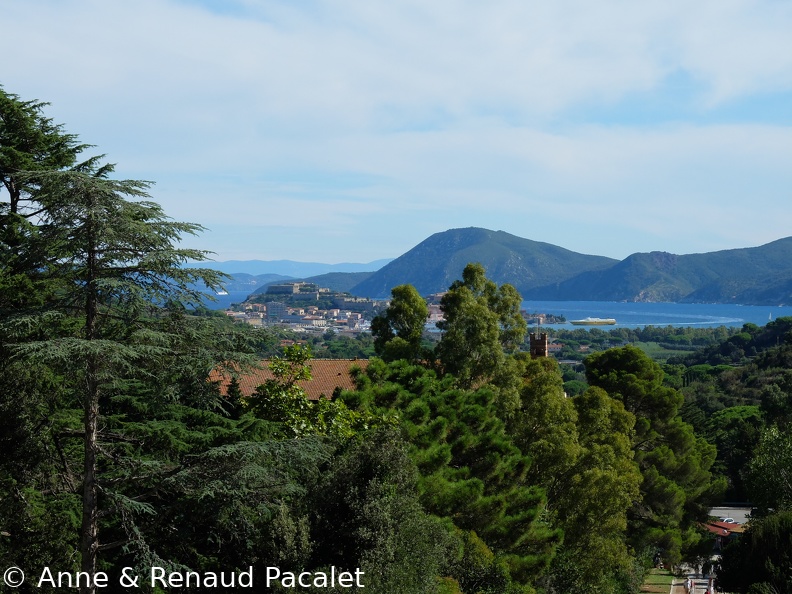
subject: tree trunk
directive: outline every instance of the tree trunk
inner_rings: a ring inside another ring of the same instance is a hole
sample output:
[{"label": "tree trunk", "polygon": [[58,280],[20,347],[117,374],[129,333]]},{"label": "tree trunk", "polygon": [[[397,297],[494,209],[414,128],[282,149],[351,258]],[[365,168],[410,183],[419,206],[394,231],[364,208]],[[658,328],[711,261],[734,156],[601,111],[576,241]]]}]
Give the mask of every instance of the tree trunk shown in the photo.
[{"label": "tree trunk", "polygon": [[[80,549],[81,553],[81,570],[89,576],[90,584],[80,586],[80,594],[95,594],[94,581],[97,563],[97,554],[99,546],[98,531],[97,445],[98,433],[99,396],[99,362],[97,353],[90,353],[87,359],[86,370],[86,391],[84,401],[84,466],[83,505]],[[87,275],[85,308],[86,316],[86,339],[90,341],[98,338],[97,323],[98,301],[95,278],[97,259],[96,250],[91,237],[89,244],[87,263]]]},{"label": "tree trunk", "polygon": [[83,502],[81,540],[81,571],[86,572],[90,577],[91,584],[80,588],[81,594],[94,594],[93,582],[96,569],[98,545],[98,492],[96,479],[97,463],[98,396],[98,383],[96,379],[96,363],[93,359],[89,364],[87,387],[87,392],[85,400],[84,417],[85,436]]}]

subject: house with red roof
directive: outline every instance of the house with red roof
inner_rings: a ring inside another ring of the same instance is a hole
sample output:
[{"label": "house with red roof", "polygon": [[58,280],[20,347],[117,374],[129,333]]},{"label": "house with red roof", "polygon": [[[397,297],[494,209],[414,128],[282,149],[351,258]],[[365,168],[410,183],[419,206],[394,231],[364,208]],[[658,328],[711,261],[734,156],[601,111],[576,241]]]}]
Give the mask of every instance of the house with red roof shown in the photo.
[{"label": "house with red roof", "polygon": [[736,523],[719,521],[710,521],[704,526],[715,538],[715,550],[721,550],[729,542],[739,537],[744,531],[745,525]]}]

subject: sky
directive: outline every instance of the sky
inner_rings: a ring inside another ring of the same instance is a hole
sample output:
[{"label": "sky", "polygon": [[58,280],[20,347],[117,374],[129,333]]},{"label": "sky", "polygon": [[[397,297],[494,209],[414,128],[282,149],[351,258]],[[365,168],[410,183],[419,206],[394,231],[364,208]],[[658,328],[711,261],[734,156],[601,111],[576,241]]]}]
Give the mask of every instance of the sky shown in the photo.
[{"label": "sky", "polygon": [[0,83],[6,92],[51,103],[45,113],[115,164],[118,178],[153,181],[152,196],[172,218],[201,224],[208,230],[183,245],[213,251],[215,260],[280,259],[334,263],[397,257],[434,233],[457,227],[484,227],[586,253],[622,259],[632,253],[658,250],[681,254],[757,246],[792,234],[792,0],[542,0],[332,0],[5,0],[0,39]]}]

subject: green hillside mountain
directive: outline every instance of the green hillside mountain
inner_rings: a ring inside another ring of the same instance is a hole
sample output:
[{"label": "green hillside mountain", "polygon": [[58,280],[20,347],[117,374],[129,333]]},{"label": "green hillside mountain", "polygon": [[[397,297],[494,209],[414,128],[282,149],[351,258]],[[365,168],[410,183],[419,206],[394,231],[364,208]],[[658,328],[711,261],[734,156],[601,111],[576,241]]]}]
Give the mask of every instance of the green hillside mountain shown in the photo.
[{"label": "green hillside mountain", "polygon": [[[413,284],[423,295],[445,291],[460,276],[467,262],[479,262],[485,266],[489,278],[499,283],[512,283],[527,300],[559,300],[731,303],[755,305],[792,304],[792,236],[757,247],[733,249],[707,253],[678,255],[665,252],[635,253],[620,261],[604,257],[580,254],[557,246],[518,237],[505,232],[476,228],[461,228],[435,234],[375,272],[335,271],[317,276],[301,275],[288,280],[301,279],[340,291],[368,297],[388,297],[393,286],[406,283]],[[279,274],[255,276],[237,272],[229,284],[229,290],[266,291],[266,284],[289,278]]]},{"label": "green hillside mountain", "polygon": [[788,274],[783,278],[777,280],[770,278],[766,279],[762,286],[752,287],[740,293],[739,302],[745,304],[769,304],[776,305],[792,303],[792,275]]},{"label": "green hillside mountain", "polygon": [[527,299],[566,300],[732,303],[774,305],[792,303],[792,236],[757,247],[726,250],[700,254],[676,255],[663,252],[637,253],[604,270],[587,271],[560,283],[533,288],[522,295]]},{"label": "green hillside mountain", "polygon": [[559,283],[584,272],[609,268],[618,261],[609,258],[581,254],[553,245],[521,238],[502,231],[495,231],[479,228],[461,228],[434,234],[351,289],[352,294],[369,297],[387,297],[394,286],[407,283],[412,284],[422,295],[445,291],[452,282],[460,278],[465,265],[471,262],[479,262],[486,268],[488,277],[500,283],[510,283],[523,293],[537,287]]}]

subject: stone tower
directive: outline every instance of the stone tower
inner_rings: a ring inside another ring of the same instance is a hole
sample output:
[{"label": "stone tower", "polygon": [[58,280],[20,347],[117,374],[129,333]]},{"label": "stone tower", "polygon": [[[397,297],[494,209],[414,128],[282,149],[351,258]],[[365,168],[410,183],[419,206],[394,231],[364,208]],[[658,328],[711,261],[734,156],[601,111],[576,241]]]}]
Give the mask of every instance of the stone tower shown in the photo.
[{"label": "stone tower", "polygon": [[532,358],[544,357],[548,357],[548,337],[547,333],[530,333],[529,337],[530,343],[530,354]]}]

